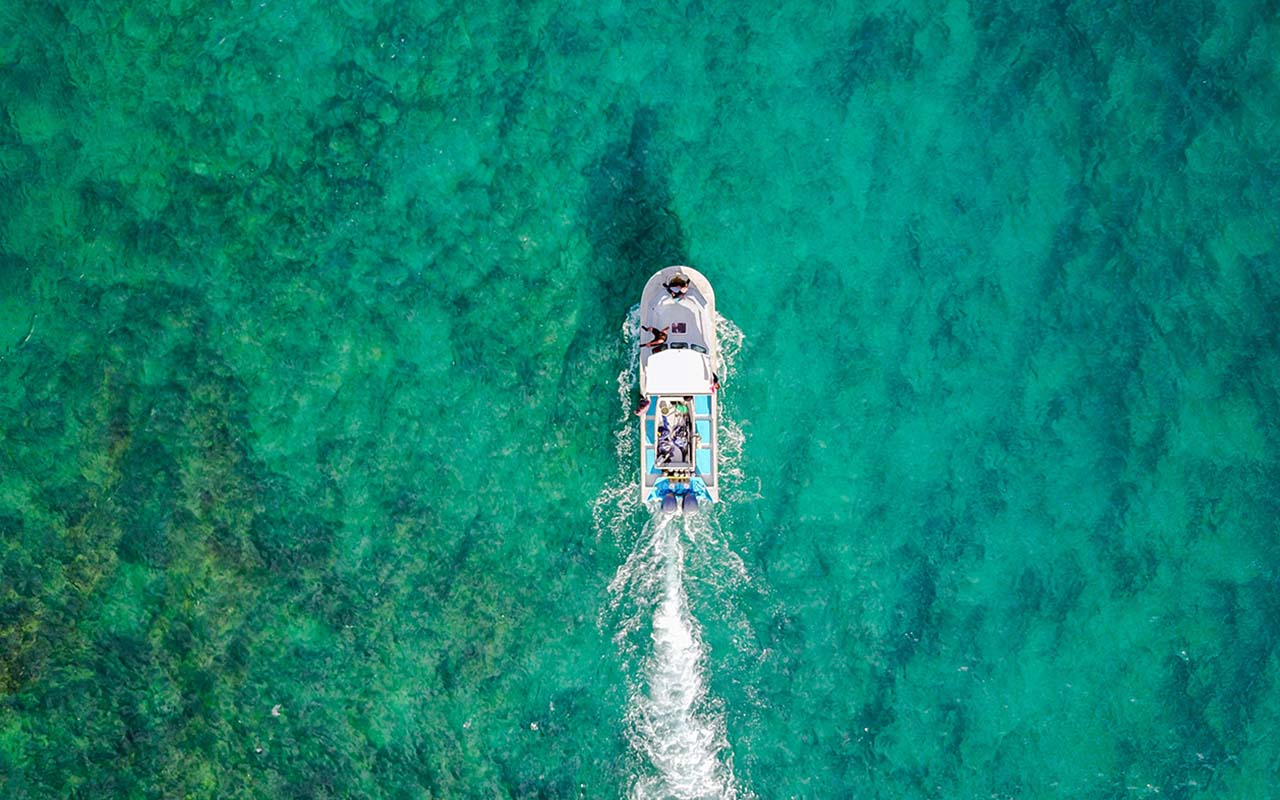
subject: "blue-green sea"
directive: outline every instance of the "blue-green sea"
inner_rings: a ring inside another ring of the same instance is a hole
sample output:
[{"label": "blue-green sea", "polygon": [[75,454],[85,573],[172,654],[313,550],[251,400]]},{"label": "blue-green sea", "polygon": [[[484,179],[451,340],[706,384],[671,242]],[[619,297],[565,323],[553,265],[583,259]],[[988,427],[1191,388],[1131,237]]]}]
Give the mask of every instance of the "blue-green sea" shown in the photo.
[{"label": "blue-green sea", "polygon": [[[6,0],[0,3],[0,798],[1280,798],[1280,8],[1274,0],[624,3],[245,0]],[[658,520],[635,497],[636,302],[649,275],[670,264],[690,264],[714,284],[725,345],[723,503],[697,519]]]}]

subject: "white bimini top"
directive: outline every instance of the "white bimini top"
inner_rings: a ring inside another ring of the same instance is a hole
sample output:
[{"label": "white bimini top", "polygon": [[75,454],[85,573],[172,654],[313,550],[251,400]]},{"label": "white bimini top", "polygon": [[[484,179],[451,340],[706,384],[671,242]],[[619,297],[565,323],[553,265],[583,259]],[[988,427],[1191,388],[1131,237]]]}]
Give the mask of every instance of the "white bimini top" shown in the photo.
[{"label": "white bimini top", "polygon": [[712,375],[707,355],[688,348],[674,349],[670,344],[667,349],[649,356],[646,367],[646,393],[653,395],[682,395],[707,394],[711,392]]}]

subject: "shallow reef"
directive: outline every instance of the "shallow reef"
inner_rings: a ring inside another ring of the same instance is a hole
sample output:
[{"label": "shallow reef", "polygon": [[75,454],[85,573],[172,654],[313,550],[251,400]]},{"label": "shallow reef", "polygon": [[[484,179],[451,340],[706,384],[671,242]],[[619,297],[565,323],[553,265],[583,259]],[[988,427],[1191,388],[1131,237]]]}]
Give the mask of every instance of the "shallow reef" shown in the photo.
[{"label": "shallow reef", "polygon": [[1280,714],[1280,407],[1280,127],[1280,21],[1269,2],[744,4],[376,3],[16,1],[0,6],[0,710],[0,795],[7,797],[622,797],[643,770],[623,717],[637,662],[617,646],[608,582],[635,542],[598,533],[591,504],[620,471],[614,436],[628,422],[616,381],[632,356],[618,332],[649,273],[671,262],[698,266],[745,337],[724,402],[744,435],[734,500],[716,512],[725,547],[686,565],[688,599],[707,646],[708,699],[722,715],[737,784],[759,797],[1264,797],[1276,792]]}]

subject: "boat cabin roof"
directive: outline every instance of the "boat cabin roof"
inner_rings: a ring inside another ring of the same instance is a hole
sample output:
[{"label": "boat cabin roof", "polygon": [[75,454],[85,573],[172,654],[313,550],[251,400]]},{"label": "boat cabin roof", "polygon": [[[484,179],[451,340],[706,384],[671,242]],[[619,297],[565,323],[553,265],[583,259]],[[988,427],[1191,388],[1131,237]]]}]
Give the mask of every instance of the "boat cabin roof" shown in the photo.
[{"label": "boat cabin roof", "polygon": [[709,361],[704,348],[695,349],[686,343],[674,343],[656,352],[649,354],[646,366],[646,392],[651,395],[659,394],[688,395],[710,393],[712,377]]}]

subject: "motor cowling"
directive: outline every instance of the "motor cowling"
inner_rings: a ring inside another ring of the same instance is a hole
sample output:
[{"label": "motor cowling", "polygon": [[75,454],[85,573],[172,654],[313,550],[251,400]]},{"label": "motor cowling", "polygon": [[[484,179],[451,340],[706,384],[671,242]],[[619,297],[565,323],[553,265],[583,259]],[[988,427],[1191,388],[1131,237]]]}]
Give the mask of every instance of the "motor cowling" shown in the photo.
[{"label": "motor cowling", "polygon": [[676,513],[678,508],[676,495],[669,493],[663,495],[661,502],[661,509],[664,514],[672,514]]},{"label": "motor cowling", "polygon": [[682,513],[687,516],[697,515],[699,506],[697,495],[691,491],[684,495],[682,503]]}]

